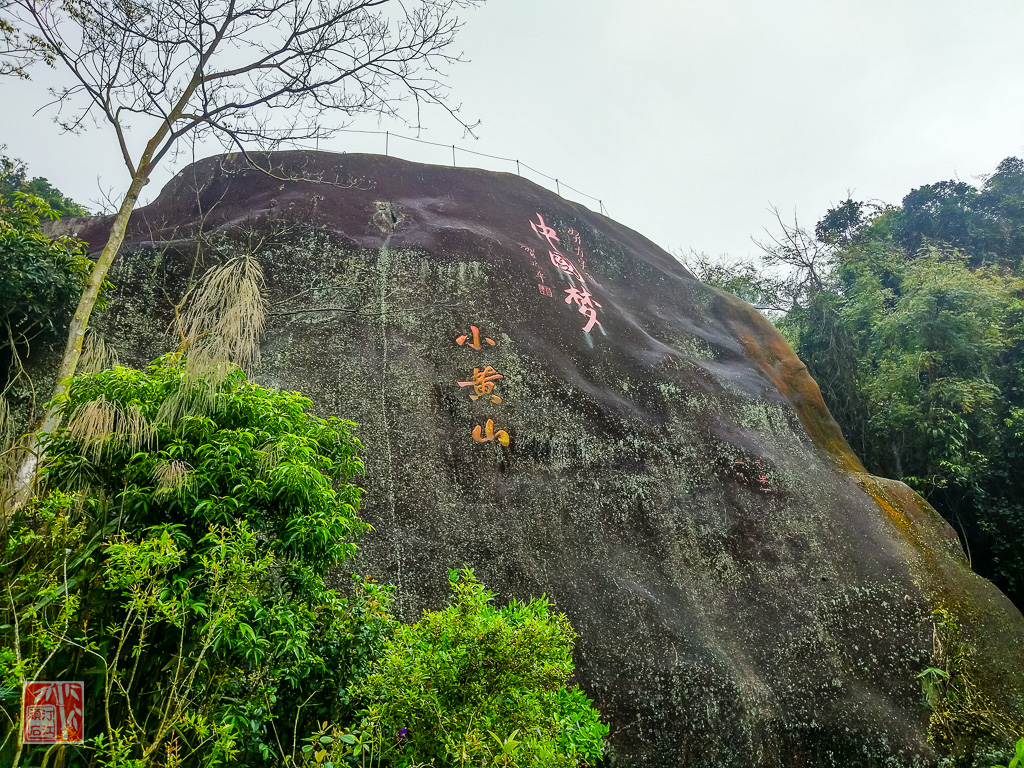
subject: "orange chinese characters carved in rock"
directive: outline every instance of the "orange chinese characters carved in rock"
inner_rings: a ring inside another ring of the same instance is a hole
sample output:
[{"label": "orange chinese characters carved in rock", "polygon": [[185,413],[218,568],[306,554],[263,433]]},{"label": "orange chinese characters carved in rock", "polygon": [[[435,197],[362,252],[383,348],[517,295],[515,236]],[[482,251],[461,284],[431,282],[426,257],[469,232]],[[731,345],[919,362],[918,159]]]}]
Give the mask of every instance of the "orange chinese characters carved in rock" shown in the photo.
[{"label": "orange chinese characters carved in rock", "polygon": [[548,297],[553,297],[552,289],[546,285],[542,284],[538,284],[538,289],[541,294]]},{"label": "orange chinese characters carved in rock", "polygon": [[[471,325],[472,342],[469,335],[461,335],[455,340],[459,346],[465,344],[474,349],[478,350],[482,349],[480,330],[477,326]],[[496,346],[496,342],[490,338],[484,337],[482,340],[491,346]]]},{"label": "orange chinese characters carved in rock", "polygon": [[510,443],[510,439],[508,433],[504,430],[495,431],[493,419],[488,419],[482,434],[480,425],[475,426],[473,432],[473,439],[477,442],[483,443],[492,441],[496,439],[503,446],[508,447]]},{"label": "orange chinese characters carved in rock", "polygon": [[504,378],[494,368],[489,365],[482,370],[478,368],[474,369],[472,380],[468,381],[458,382],[460,387],[473,386],[474,392],[470,395],[471,399],[476,400],[483,396],[487,395],[491,395],[491,401],[495,403],[499,403],[503,400],[493,393],[495,381]]}]

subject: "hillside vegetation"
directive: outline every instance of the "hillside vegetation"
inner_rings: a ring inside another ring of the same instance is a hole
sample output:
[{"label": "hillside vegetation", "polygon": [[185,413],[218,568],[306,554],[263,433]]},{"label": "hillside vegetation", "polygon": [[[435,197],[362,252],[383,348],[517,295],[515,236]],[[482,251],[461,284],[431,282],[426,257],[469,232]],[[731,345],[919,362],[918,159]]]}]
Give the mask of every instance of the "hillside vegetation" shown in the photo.
[{"label": "hillside vegetation", "polygon": [[960,181],[942,181],[913,189],[898,206],[848,199],[826,212],[811,232],[779,218],[780,232],[761,244],[764,262],[718,262],[697,254],[685,260],[698,276],[755,304],[778,324],[819,384],[826,402],[867,469],[875,474],[902,479],[926,497],[955,526],[977,571],[992,580],[1019,606],[1024,606],[1024,475],[1019,471],[1024,445],[1024,161],[1011,156],[977,186]]}]

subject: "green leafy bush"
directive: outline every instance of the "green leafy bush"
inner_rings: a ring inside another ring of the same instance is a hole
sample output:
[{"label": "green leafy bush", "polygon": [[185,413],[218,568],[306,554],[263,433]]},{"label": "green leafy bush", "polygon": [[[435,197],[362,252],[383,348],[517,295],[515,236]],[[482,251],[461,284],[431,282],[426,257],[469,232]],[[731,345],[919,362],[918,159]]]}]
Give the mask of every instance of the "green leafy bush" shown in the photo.
[{"label": "green leafy bush", "polygon": [[[58,218],[57,213],[41,198],[20,191],[0,195],[0,274],[4,275],[0,283],[0,346],[9,357],[23,353],[36,337],[53,337],[63,329],[80,295],[92,265],[87,256],[82,242],[73,238],[50,238],[42,233],[41,220]],[[9,360],[2,375],[8,375]]]},{"label": "green leafy bush", "polygon": [[1024,738],[1017,741],[1015,748],[1016,755],[1010,760],[1007,766],[997,765],[992,768],[1018,768],[1024,764]]},{"label": "green leafy bush", "polygon": [[238,518],[246,521],[266,539],[265,547],[281,562],[282,577],[300,585],[321,575],[356,552],[353,539],[368,528],[357,516],[360,490],[352,481],[363,469],[349,423],[309,415],[310,401],[297,393],[264,389],[248,382],[240,369],[234,369],[220,384],[188,376],[184,366],[167,359],[141,371],[122,367],[74,379],[60,408],[67,425],[46,439],[48,458],[42,479],[46,488],[72,491],[104,489],[121,523],[137,531],[154,524],[178,523],[193,542],[202,539],[210,524],[229,525]]},{"label": "green leafy bush", "polygon": [[351,743],[340,751],[355,757],[364,752],[381,764],[400,767],[428,764],[448,766],[507,766],[549,768],[594,764],[601,755],[608,729],[582,690],[567,684],[573,671],[572,648],[576,635],[564,615],[552,612],[545,598],[523,603],[514,600],[502,608],[490,605],[495,595],[480,584],[469,569],[449,573],[454,600],[442,611],[426,612],[416,624],[399,626],[365,679],[353,686],[352,696],[366,704],[358,739],[350,734]]},{"label": "green leafy bush", "polygon": [[607,728],[580,689],[568,686],[575,635],[564,616],[552,613],[545,599],[498,608],[470,571],[452,572],[454,604],[407,627],[390,616],[393,589],[355,578],[348,598],[327,586],[326,577],[355,553],[355,540],[368,526],[357,517],[361,491],[353,482],[362,468],[348,422],[314,417],[301,394],[258,388],[238,369],[216,369],[203,379],[190,374],[185,361],[169,356],[143,371],[119,368],[73,378],[60,408],[64,425],[44,439],[46,454],[36,497],[0,522],[0,580],[8,589],[0,608],[0,704],[5,712],[6,733],[0,732],[0,763],[40,765],[50,760],[46,749],[20,743],[20,689],[29,680],[84,680],[86,698],[85,747],[66,750],[64,764],[106,768],[320,765],[406,765],[433,760],[439,765],[590,766],[600,755]]},{"label": "green leafy bush", "polygon": [[[17,192],[25,193],[41,199],[60,217],[71,216],[89,216],[89,210],[66,196],[52,185],[46,178],[40,177],[29,178],[28,167],[23,161],[0,154],[0,194],[9,196]],[[0,145],[0,150],[5,149]]]},{"label": "green leafy bush", "polygon": [[[46,440],[48,458],[41,474],[42,494],[11,517],[3,528],[0,579],[10,590],[0,618],[0,663],[10,733],[18,733],[20,684],[26,680],[56,678],[86,680],[86,734],[104,734],[94,745],[102,764],[215,765],[235,758],[248,765],[281,763],[292,756],[294,733],[308,733],[319,720],[348,717],[344,692],[390,633],[389,592],[370,582],[359,583],[348,601],[324,584],[328,571],[354,554],[353,539],[367,527],[357,516],[360,490],[351,482],[362,467],[347,423],[308,414],[309,401],[297,394],[257,388],[236,369],[219,382],[190,378],[181,364],[165,361],[142,371],[119,368],[73,379],[61,408],[66,424]],[[7,755],[22,748],[8,738]]]}]

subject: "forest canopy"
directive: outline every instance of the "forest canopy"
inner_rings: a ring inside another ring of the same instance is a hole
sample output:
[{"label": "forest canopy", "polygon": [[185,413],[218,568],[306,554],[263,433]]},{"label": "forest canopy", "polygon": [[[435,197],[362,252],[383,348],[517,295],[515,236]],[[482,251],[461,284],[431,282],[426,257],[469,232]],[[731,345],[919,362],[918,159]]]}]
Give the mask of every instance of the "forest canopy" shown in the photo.
[{"label": "forest canopy", "polygon": [[977,186],[958,180],[926,184],[909,192],[899,206],[847,199],[826,212],[811,231],[779,219],[779,232],[761,244],[764,262],[717,262],[700,255],[686,260],[702,280],[742,296],[773,318],[819,385],[827,405],[870,472],[903,480],[926,497],[959,533],[975,570],[994,581],[1018,606],[1024,606],[1024,478],[1017,469],[1024,449],[1024,160],[1010,156]]}]

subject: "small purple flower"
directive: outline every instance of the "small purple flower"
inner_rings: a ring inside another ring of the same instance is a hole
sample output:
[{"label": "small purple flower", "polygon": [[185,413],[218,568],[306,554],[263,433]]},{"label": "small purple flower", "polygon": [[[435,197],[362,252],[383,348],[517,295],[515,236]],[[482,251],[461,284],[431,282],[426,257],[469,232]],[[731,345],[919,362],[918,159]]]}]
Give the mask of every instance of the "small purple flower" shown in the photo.
[{"label": "small purple flower", "polygon": [[408,729],[403,727],[398,730],[397,735],[399,740],[403,740],[407,737],[409,732]]}]

